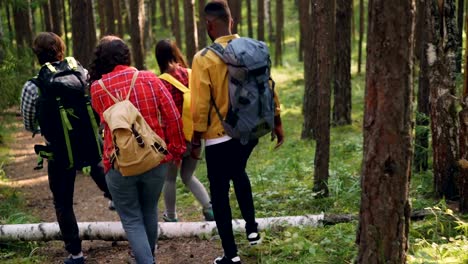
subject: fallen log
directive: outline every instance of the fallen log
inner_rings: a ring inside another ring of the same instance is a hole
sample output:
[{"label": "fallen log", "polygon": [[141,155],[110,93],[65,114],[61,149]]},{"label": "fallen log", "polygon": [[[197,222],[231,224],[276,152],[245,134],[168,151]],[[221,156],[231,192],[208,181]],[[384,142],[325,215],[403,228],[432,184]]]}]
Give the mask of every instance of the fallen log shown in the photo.
[{"label": "fallen log", "polygon": [[[0,242],[23,241],[49,241],[62,239],[58,224],[54,223],[20,224],[8,225],[0,225]],[[258,218],[259,229],[272,229],[280,227],[297,226],[306,226],[313,227],[326,226],[358,220],[357,215],[349,214],[340,215],[330,214],[320,214],[316,215],[292,216],[279,217]],[[159,239],[163,239],[179,237],[211,237],[217,234],[217,231],[215,222],[183,222],[169,223],[161,222],[158,226]],[[120,222],[80,222],[78,225],[80,232],[80,238],[84,240],[127,241],[126,235]],[[420,210],[412,213],[412,221],[422,220],[426,216],[432,214],[427,210]],[[233,220],[232,222],[234,231],[239,232],[245,232],[245,220]]]},{"label": "fallen log", "polygon": [[[58,223],[53,223],[22,224],[6,225],[0,225],[0,242],[23,241],[49,241],[62,239],[59,228]],[[215,222],[187,222],[163,223],[158,224],[159,230],[159,238],[162,239],[178,237],[211,237],[217,233]],[[85,240],[123,241],[127,240],[126,235],[122,227],[121,222],[80,222],[78,225],[80,232],[80,239]],[[293,216],[280,217],[258,218],[257,221],[260,229],[265,229],[274,228],[280,226],[319,226],[324,218],[323,214],[317,215]],[[233,230],[240,232],[244,232],[245,220],[233,220]]]}]

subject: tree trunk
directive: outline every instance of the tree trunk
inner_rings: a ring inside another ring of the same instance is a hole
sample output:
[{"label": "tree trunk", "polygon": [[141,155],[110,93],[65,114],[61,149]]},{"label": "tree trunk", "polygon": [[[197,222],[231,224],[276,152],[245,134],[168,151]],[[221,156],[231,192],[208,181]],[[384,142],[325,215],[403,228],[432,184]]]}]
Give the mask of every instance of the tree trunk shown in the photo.
[{"label": "tree trunk", "polygon": [[116,33],[115,28],[115,18],[114,13],[113,0],[105,0],[106,5],[104,9],[105,11],[105,19],[106,29],[105,34],[108,35],[113,35]]},{"label": "tree trunk", "polygon": [[131,32],[131,22],[130,5],[130,0],[122,0],[124,4],[125,5],[121,6],[123,10],[122,9],[122,14],[124,14],[125,18],[124,20],[126,24],[125,25],[124,27],[126,31],[130,36]]},{"label": "tree trunk", "polygon": [[284,19],[284,11],[283,0],[276,0],[276,29],[275,50],[275,66],[279,66],[283,64],[282,62],[283,46],[282,47],[283,41]]},{"label": "tree trunk", "polygon": [[7,25],[9,33],[9,40],[12,41],[13,41],[14,36],[13,27],[11,21],[12,21],[11,17],[11,13],[10,4],[9,4],[5,2],[6,15],[7,21]]},{"label": "tree trunk", "polygon": [[[460,159],[459,163],[460,167],[460,171],[459,190],[460,194],[459,209],[461,213],[466,214],[468,213],[468,73],[468,52],[465,52],[464,78],[463,98],[462,103],[462,109],[459,114],[460,122]],[[465,33],[468,33],[468,15],[466,17]],[[468,40],[465,44],[465,51],[468,49]]]},{"label": "tree trunk", "polygon": [[52,31],[52,20],[50,6],[48,1],[44,1],[41,6],[43,12],[43,16],[44,20],[45,31],[50,32]]},{"label": "tree trunk", "polygon": [[151,30],[152,34],[156,35],[156,27],[155,29],[157,22],[157,1],[149,1],[149,10],[151,26]]},{"label": "tree trunk", "polygon": [[456,72],[459,73],[461,72],[462,58],[463,37],[463,33],[464,15],[464,8],[465,10],[464,4],[464,0],[458,0],[458,5],[457,14],[458,12],[457,19],[457,29],[458,43],[459,45],[457,50],[456,65]]},{"label": "tree trunk", "polygon": [[144,47],[143,42],[144,38],[143,31],[145,18],[144,17],[145,12],[144,9],[144,0],[130,0],[129,3],[130,3],[129,7],[130,15],[131,33],[130,34],[131,38],[132,50],[134,64],[137,69],[141,70],[145,69],[144,51]]},{"label": "tree trunk", "polygon": [[316,25],[320,25],[315,28],[316,35],[315,40],[315,55],[317,59],[317,83],[317,114],[321,117],[317,119],[317,126],[316,136],[317,144],[315,154],[314,186],[313,188],[314,192],[320,192],[320,196],[327,197],[329,193],[328,187],[330,146],[330,111],[331,97],[332,65],[332,60],[334,53],[334,30],[335,2],[327,0],[317,0],[312,15],[317,21]]},{"label": "tree trunk", "polygon": [[[167,28],[168,24],[167,22],[168,20],[167,10],[166,6],[166,2],[170,2],[166,0],[160,0],[159,3],[160,3],[161,17],[161,25],[166,28]],[[170,1],[173,2],[178,2],[178,0],[176,1]],[[169,9],[171,5],[172,4],[169,4]],[[178,3],[175,4],[178,6]],[[155,1],[157,0],[152,0]]]},{"label": "tree trunk", "polygon": [[59,36],[63,37],[63,31],[62,27],[63,23],[62,18],[63,20],[62,13],[62,1],[65,1],[63,0],[50,0],[50,7],[52,16],[53,32]]},{"label": "tree trunk", "polygon": [[334,72],[335,76],[334,81],[334,94],[333,117],[333,124],[338,126],[351,124],[351,42],[351,24],[352,4],[352,0],[336,0],[336,7],[335,37],[336,49],[334,64]]},{"label": "tree trunk", "polygon": [[418,56],[420,66],[417,99],[417,108],[416,119],[414,155],[414,168],[416,172],[425,171],[428,169],[429,140],[429,117],[430,113],[429,100],[429,94],[430,90],[429,81],[428,58],[426,51],[427,43],[427,32],[430,32],[429,24],[425,23],[426,19],[425,12],[428,2],[424,0],[417,0],[417,10],[415,34],[415,51]]},{"label": "tree trunk", "polygon": [[242,10],[242,4],[241,0],[228,0],[228,4],[230,8],[231,13],[234,24],[233,23],[232,33],[235,34],[239,33],[240,30],[239,25],[241,24]]},{"label": "tree trunk", "polygon": [[362,49],[364,33],[364,21],[365,17],[364,8],[364,0],[359,0],[359,19],[360,17],[359,24],[359,33],[358,52],[358,68],[357,73],[359,74],[361,73],[362,57]]},{"label": "tree trunk", "polygon": [[186,53],[188,65],[190,66],[194,56],[197,51],[198,47],[197,40],[197,35],[195,19],[195,9],[194,0],[184,0],[184,19],[185,27]]},{"label": "tree trunk", "polygon": [[445,0],[443,4],[439,6],[440,1],[436,0],[431,0],[426,14],[427,22],[431,30],[428,33],[428,41],[426,47],[426,52],[428,55],[428,70],[430,90],[431,123],[433,154],[434,185],[437,198],[452,199],[458,197],[457,178],[458,170],[457,166],[458,156],[458,121],[456,109],[456,82],[455,69],[456,65],[455,58],[458,46],[457,42],[455,12],[455,0]]},{"label": "tree trunk", "polygon": [[122,16],[121,5],[120,0],[114,0],[113,6],[114,8],[114,15],[117,22],[117,32],[116,30],[117,35],[121,38],[123,38],[124,34],[124,28],[123,21],[124,21]]},{"label": "tree trunk", "polygon": [[[182,49],[182,39],[180,22],[179,9],[179,0],[174,0],[172,1],[173,5],[173,27],[172,29],[174,37],[175,35],[176,42],[180,49]],[[186,1],[188,0],[184,0],[182,1]]]},{"label": "tree trunk", "polygon": [[303,4],[308,5],[303,7],[307,11],[305,16],[302,17],[301,25],[302,24],[306,25],[304,31],[304,74],[305,88],[303,100],[303,109],[302,109],[304,120],[301,136],[302,139],[315,139],[315,129],[317,121],[317,93],[318,93],[316,84],[317,80],[317,69],[316,44],[316,40],[315,42],[317,25],[316,17],[311,15],[308,10],[312,10],[313,14],[315,6],[311,4],[311,0],[305,0]]},{"label": "tree trunk", "polygon": [[16,41],[19,53],[23,53],[25,48],[33,47],[32,46],[33,39],[32,24],[30,5],[30,0],[25,0],[20,2],[15,2],[13,6],[13,14],[15,31]]},{"label": "tree trunk", "polygon": [[106,28],[105,9],[105,1],[107,0],[98,0],[97,4],[97,8],[99,19],[99,24],[100,38],[101,38],[106,35]]},{"label": "tree trunk", "polygon": [[268,40],[270,44],[274,43],[275,40],[273,23],[272,12],[272,5],[271,0],[264,0],[265,2],[265,6],[266,12],[265,19],[267,23],[268,29]]},{"label": "tree trunk", "polygon": [[72,6],[70,6],[71,11],[71,15],[73,43],[73,56],[86,68],[91,62],[93,55],[93,51],[96,44],[96,33],[95,29],[93,11],[92,0],[82,0],[78,1],[71,1]]},{"label": "tree trunk", "polygon": [[144,50],[151,50],[152,43],[153,37],[151,28],[152,28],[151,20],[152,16],[150,5],[150,2],[152,2],[152,0],[145,0],[145,16],[146,18],[144,22]]},{"label": "tree trunk", "polygon": [[364,264],[395,264],[406,263],[406,254],[408,247],[409,224],[411,212],[409,197],[409,185],[411,173],[411,125],[412,67],[414,31],[414,0],[370,0],[369,5],[369,13],[365,102],[364,125],[364,161],[361,182],[361,201],[359,226],[356,241],[359,246],[357,263]]},{"label": "tree trunk", "polygon": [[309,1],[311,0],[299,0],[299,6],[298,10],[299,18],[300,23],[299,24],[300,35],[299,40],[299,48],[298,59],[300,62],[304,61],[304,53],[305,39],[307,38],[306,31],[306,25],[308,25],[308,23],[304,23],[301,21],[307,21],[308,17],[310,16],[308,12],[309,12]]},{"label": "tree trunk", "polygon": [[[0,66],[2,65],[5,57],[5,42],[4,34],[3,23],[0,23]],[[4,13],[0,12],[0,21],[4,22],[3,21],[3,14]],[[5,3],[0,3],[0,9],[1,11],[1,6]],[[1,138],[0,136],[0,140],[1,142]]]},{"label": "tree trunk", "polygon": [[[28,224],[0,225],[0,242],[27,241],[43,241],[62,240],[62,238],[59,227],[57,223],[42,223],[38,224]],[[322,214],[316,215],[292,216],[280,217],[260,218],[256,219],[258,223],[258,228],[263,229],[271,229],[278,228],[282,226],[308,226],[317,227],[330,222],[343,222],[348,219],[352,219],[352,216],[329,216]],[[180,237],[190,237],[211,236],[217,233],[216,223],[212,221],[210,222],[198,222],[158,223],[158,229],[159,239],[164,239]],[[78,222],[80,240],[87,240],[125,241],[127,238],[122,226],[121,222]],[[245,220],[236,219],[232,221],[233,230],[240,232],[245,232]]]},{"label": "tree trunk", "polygon": [[198,3],[198,8],[199,22],[197,26],[198,34],[198,43],[200,48],[206,47],[207,45],[207,34],[205,16],[204,12],[204,8],[206,4],[206,0],[199,0]]},{"label": "tree trunk", "polygon": [[265,41],[265,30],[264,26],[265,18],[265,0],[257,0],[257,39],[261,41]]},{"label": "tree trunk", "polygon": [[252,1],[250,0],[246,0],[247,6],[247,18],[248,36],[249,38],[253,38],[253,28],[252,11]]},{"label": "tree trunk", "polygon": [[[68,2],[68,5],[70,8],[71,4],[71,0],[62,0],[62,4],[63,18],[63,23],[64,33],[65,43],[66,47],[70,47],[70,42],[68,34],[68,20],[70,16],[71,18],[71,11],[69,7],[69,10],[70,12],[68,16],[67,13],[66,2]],[[65,50],[67,57],[70,53],[70,50],[68,49]],[[95,29],[93,28],[92,31],[95,35]],[[93,27],[94,27],[94,17],[93,19]],[[93,15],[93,13],[90,14]]]}]

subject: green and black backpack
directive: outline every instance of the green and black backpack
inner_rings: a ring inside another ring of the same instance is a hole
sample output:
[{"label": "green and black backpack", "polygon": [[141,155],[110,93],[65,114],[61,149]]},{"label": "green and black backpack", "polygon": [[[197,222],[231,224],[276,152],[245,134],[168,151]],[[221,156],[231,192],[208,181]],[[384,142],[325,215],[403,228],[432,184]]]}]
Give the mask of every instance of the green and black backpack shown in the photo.
[{"label": "green and black backpack", "polygon": [[101,155],[102,142],[98,131],[98,123],[99,117],[92,108],[87,87],[87,74],[84,68],[72,57],[67,57],[65,60],[53,63],[47,63],[43,65],[36,78],[30,80],[39,87],[39,95],[36,106],[36,117],[41,133],[48,143],[47,146],[35,145],[35,151],[40,157],[52,160],[68,168],[74,168],[78,169],[101,162]]}]

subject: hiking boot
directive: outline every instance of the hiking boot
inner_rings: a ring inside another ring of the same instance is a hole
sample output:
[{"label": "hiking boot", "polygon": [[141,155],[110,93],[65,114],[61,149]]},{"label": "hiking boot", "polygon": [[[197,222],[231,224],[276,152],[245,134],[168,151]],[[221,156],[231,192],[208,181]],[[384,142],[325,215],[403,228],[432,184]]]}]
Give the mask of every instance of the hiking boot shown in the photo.
[{"label": "hiking boot", "polygon": [[206,208],[208,209],[203,209],[203,212],[202,210],[205,220],[206,221],[214,221],[214,216],[212,208]]},{"label": "hiking boot", "polygon": [[241,264],[241,261],[239,256],[232,258],[231,259],[225,256],[221,257],[217,257],[214,261],[213,264]]},{"label": "hiking boot", "polygon": [[261,237],[259,233],[257,232],[252,232],[247,235],[247,239],[249,242],[249,243],[251,246],[256,245],[261,243]]},{"label": "hiking boot", "polygon": [[109,200],[108,205],[108,209],[112,211],[113,211],[117,210],[115,209],[115,205],[113,201],[111,200]]},{"label": "hiking boot", "polygon": [[168,216],[166,215],[168,214],[163,214],[163,217],[162,217],[165,223],[166,222],[178,222],[178,219],[176,218],[171,218]]},{"label": "hiking boot", "polygon": [[85,263],[84,258],[83,256],[78,258],[73,259],[71,255],[66,259],[64,260],[64,264],[83,264]]}]

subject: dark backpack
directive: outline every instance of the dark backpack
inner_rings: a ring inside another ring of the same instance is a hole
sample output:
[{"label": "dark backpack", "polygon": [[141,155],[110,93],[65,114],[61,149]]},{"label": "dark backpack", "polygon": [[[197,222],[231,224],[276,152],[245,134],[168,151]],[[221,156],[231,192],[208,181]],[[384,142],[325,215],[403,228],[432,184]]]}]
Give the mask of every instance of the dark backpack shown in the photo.
[{"label": "dark backpack", "polygon": [[274,83],[270,76],[270,68],[271,64],[269,52],[266,43],[249,38],[237,38],[230,41],[224,49],[219,43],[215,43],[208,48],[220,57],[228,66],[229,83],[229,106],[227,115],[223,119],[212,97],[211,100],[227,134],[232,137],[239,139],[242,144],[247,144],[249,140],[255,139],[272,132],[274,125],[275,104],[274,101]]},{"label": "dark backpack", "polygon": [[87,90],[87,74],[83,67],[72,57],[67,57],[65,60],[53,63],[46,63],[41,69],[37,77],[31,80],[39,87],[39,96],[37,100],[36,117],[42,134],[48,143],[46,147],[35,146],[36,152],[45,158],[52,159],[56,162],[68,168],[74,167],[78,169],[87,166],[99,163],[101,159],[101,154],[102,142],[98,133],[98,115],[92,110],[90,99]]}]

